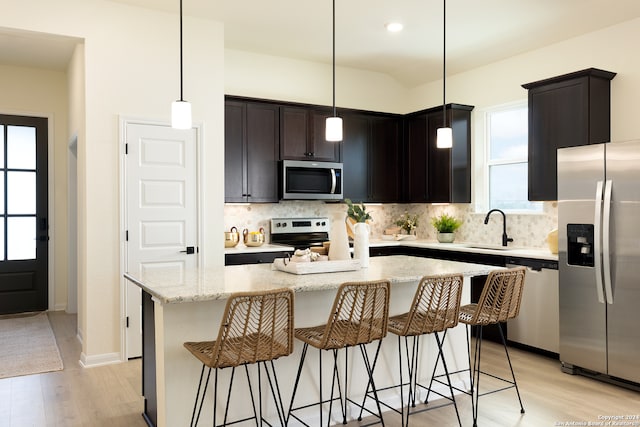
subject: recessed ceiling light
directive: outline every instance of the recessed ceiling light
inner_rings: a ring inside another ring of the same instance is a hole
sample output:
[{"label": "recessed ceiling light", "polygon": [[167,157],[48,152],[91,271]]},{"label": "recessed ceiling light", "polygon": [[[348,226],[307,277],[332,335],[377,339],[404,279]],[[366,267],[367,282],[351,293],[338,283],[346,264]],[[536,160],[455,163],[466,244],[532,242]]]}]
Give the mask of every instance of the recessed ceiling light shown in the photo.
[{"label": "recessed ceiling light", "polygon": [[391,22],[386,24],[385,23],[385,28],[386,28],[388,32],[398,32],[402,31],[404,25],[398,22]]}]

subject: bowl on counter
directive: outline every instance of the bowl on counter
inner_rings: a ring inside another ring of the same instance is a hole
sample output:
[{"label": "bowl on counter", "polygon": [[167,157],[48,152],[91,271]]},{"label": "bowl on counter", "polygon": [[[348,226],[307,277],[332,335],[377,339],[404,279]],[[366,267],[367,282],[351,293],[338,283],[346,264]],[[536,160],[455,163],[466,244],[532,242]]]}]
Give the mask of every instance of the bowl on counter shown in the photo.
[{"label": "bowl on counter", "polygon": [[258,231],[254,231],[250,232],[246,229],[243,230],[244,244],[249,247],[256,247],[260,246],[265,242],[265,238],[264,229],[261,227]]},{"label": "bowl on counter", "polygon": [[225,244],[225,248],[229,248],[234,247],[239,243],[240,239],[240,235],[236,227],[231,227],[230,231],[224,233]]}]

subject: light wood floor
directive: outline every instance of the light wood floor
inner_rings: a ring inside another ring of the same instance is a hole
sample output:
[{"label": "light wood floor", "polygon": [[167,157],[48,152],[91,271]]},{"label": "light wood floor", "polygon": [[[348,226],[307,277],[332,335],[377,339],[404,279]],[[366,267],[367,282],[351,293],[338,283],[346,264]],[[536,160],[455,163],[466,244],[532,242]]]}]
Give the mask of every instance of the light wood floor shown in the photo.
[{"label": "light wood floor", "polygon": [[[63,371],[0,380],[0,427],[74,427],[78,426],[117,427],[146,427],[141,415],[142,409],[140,359],[115,365],[86,369],[81,368],[78,363],[80,352],[75,330],[76,316],[56,312],[49,315],[65,367]],[[511,348],[510,352],[527,414],[521,415],[514,389],[480,398],[479,425],[485,427],[530,427],[557,426],[567,422],[581,423],[598,422],[601,415],[640,415],[640,393],[582,377],[568,375],[560,372],[558,361]],[[411,426],[457,426],[452,406],[448,406],[411,416]],[[485,343],[483,347],[483,360],[499,374],[504,374],[504,354],[501,347]],[[470,398],[463,396],[458,398],[463,425],[472,426]],[[400,426],[399,416],[385,412],[385,424],[391,427]],[[358,426],[355,421],[348,426]]]}]

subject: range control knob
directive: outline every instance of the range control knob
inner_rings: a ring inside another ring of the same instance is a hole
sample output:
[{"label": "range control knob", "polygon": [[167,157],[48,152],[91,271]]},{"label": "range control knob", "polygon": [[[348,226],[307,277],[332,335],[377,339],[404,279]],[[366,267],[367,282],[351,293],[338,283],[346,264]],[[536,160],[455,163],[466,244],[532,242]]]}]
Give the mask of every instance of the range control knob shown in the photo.
[{"label": "range control knob", "polygon": [[322,221],[321,225],[324,226],[326,225],[326,222],[324,221]]},{"label": "range control knob", "polygon": [[317,223],[314,225],[319,226],[322,224],[320,222],[315,222]]}]

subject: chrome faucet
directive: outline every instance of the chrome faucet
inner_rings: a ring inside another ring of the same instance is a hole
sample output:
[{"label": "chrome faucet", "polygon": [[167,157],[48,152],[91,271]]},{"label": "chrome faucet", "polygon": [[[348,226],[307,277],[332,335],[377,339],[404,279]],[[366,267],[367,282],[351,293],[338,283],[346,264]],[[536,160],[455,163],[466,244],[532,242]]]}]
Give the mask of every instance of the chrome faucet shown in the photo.
[{"label": "chrome faucet", "polygon": [[498,209],[491,209],[487,214],[484,220],[484,224],[487,225],[489,220],[490,215],[494,212],[498,212],[502,214],[503,220],[502,246],[507,246],[508,242],[513,242],[513,238],[508,237],[506,231],[506,216],[504,212],[502,210]]}]

